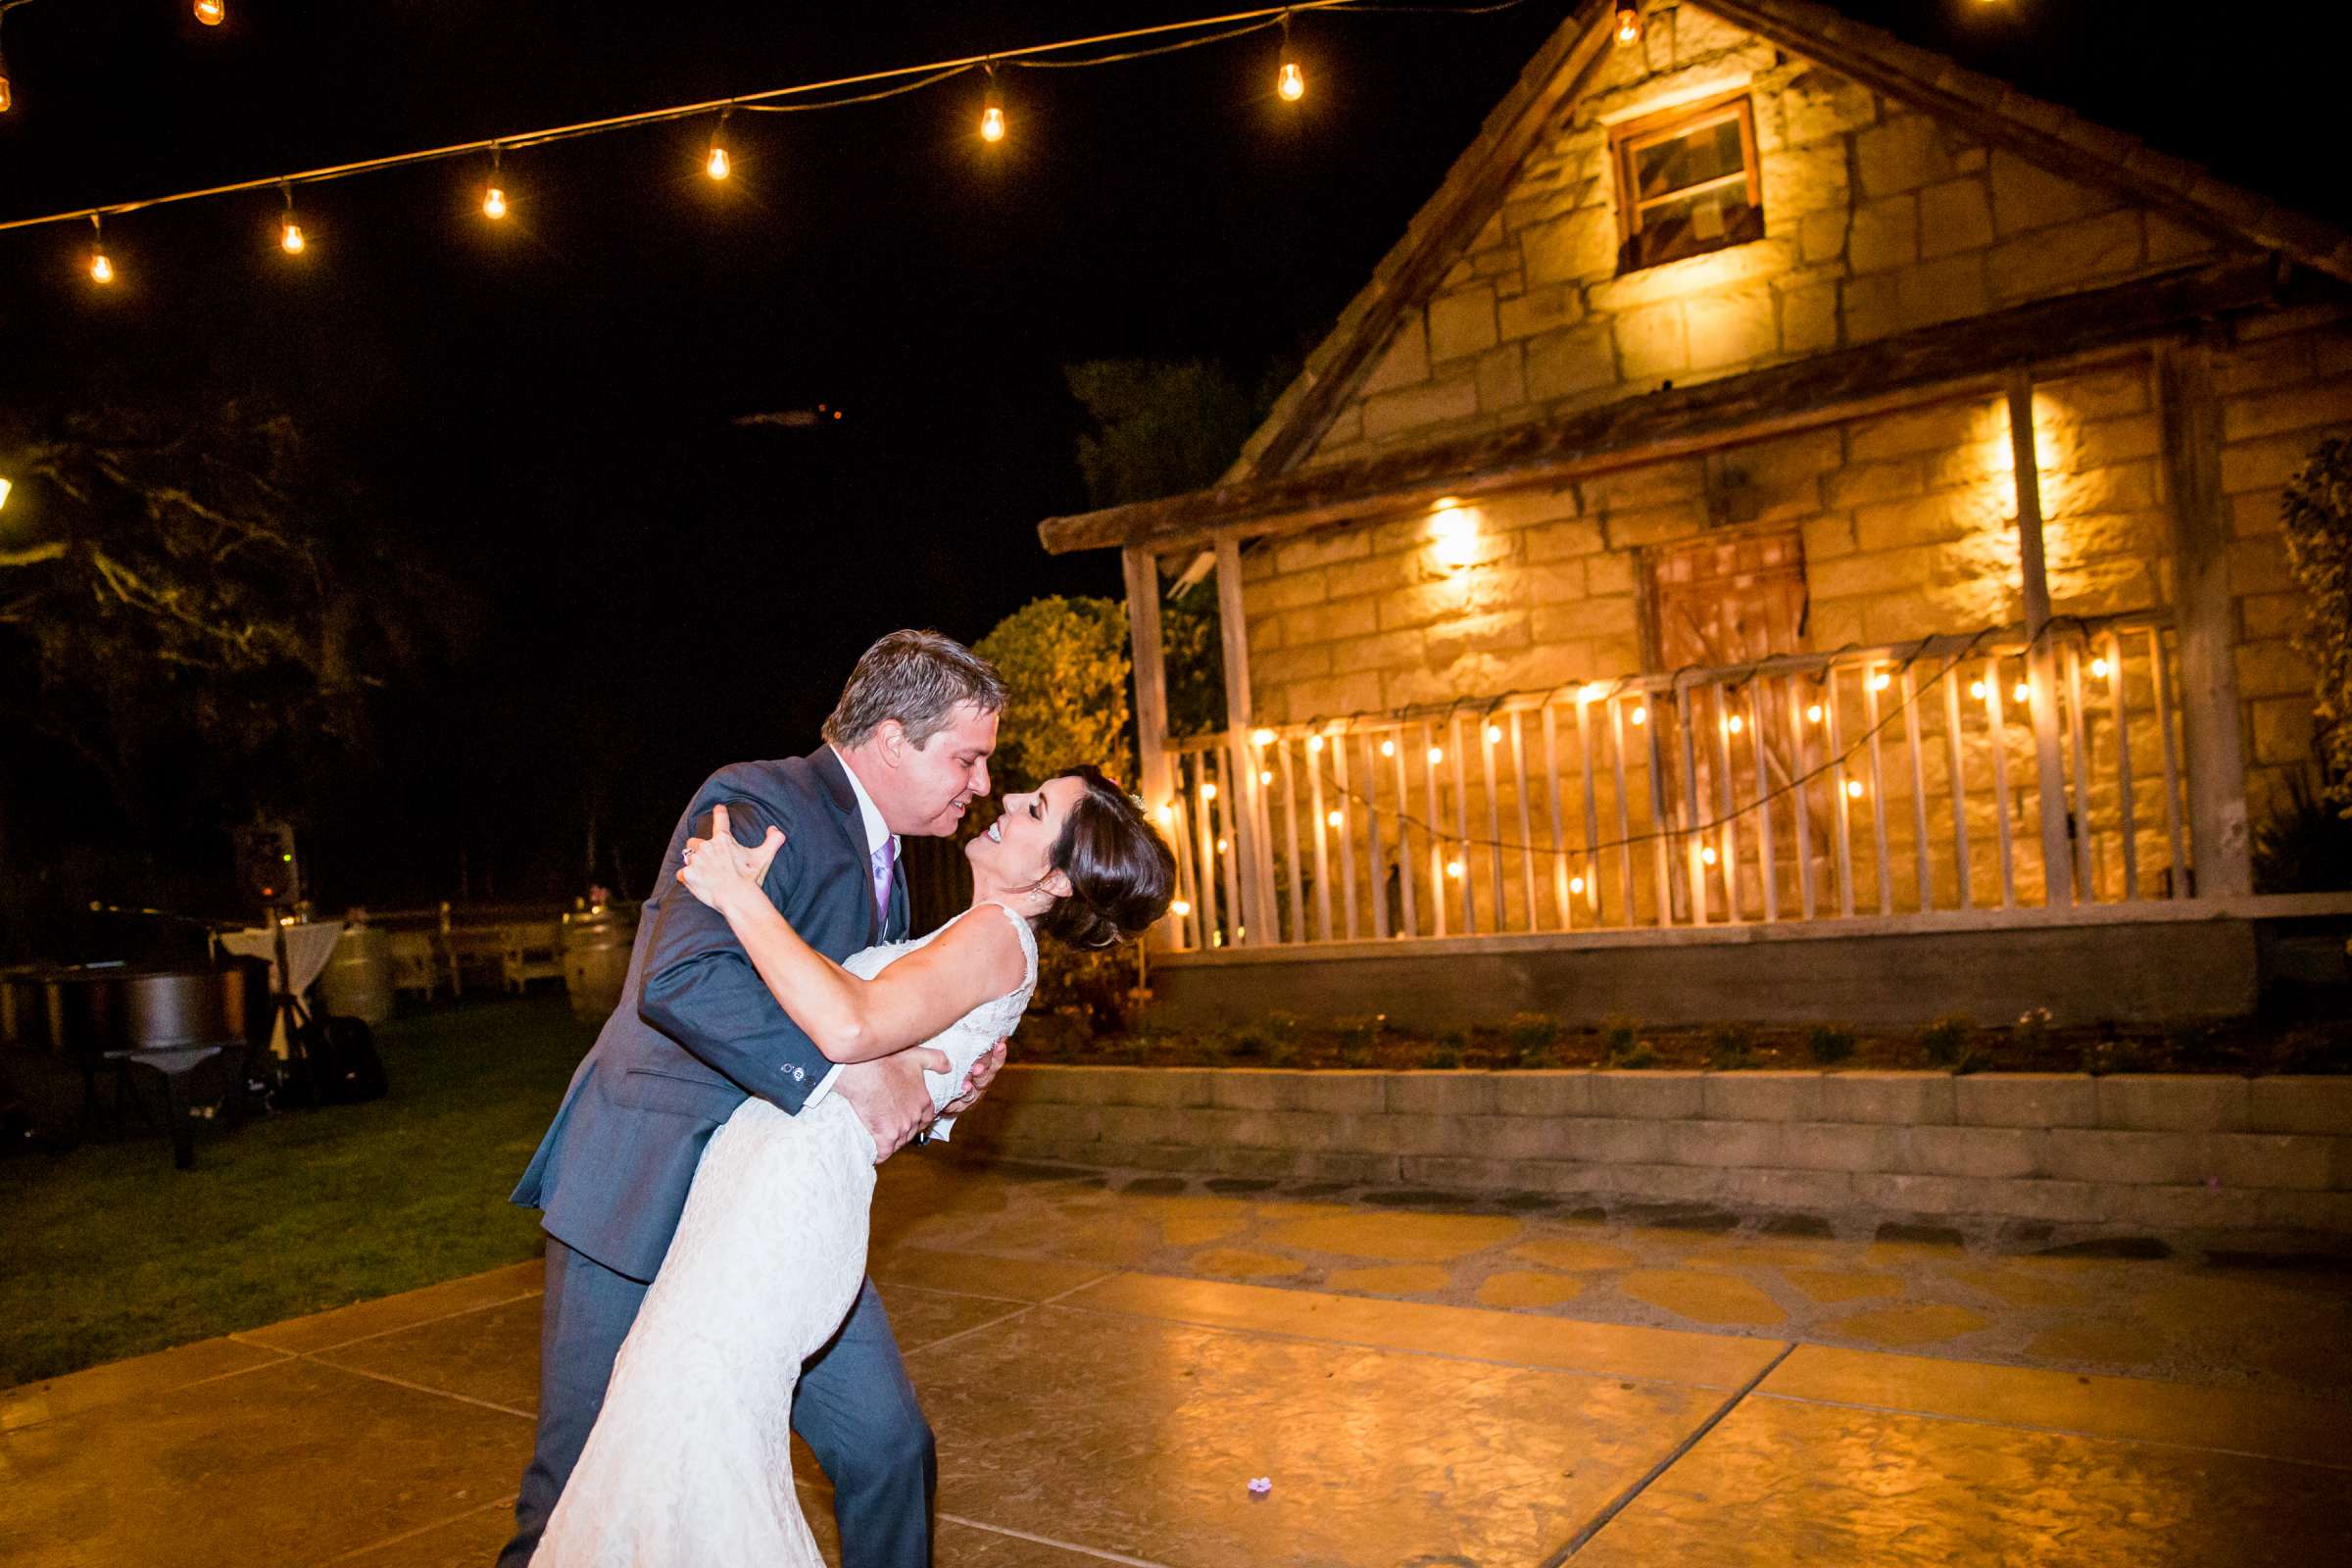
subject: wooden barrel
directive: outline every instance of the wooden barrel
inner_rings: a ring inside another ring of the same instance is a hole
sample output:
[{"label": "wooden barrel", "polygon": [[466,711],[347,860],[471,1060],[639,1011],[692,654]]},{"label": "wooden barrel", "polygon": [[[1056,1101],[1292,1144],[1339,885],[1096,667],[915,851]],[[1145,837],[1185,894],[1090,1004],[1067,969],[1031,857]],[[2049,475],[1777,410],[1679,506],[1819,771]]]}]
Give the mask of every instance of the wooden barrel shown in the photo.
[{"label": "wooden barrel", "polygon": [[563,918],[564,974],[574,1016],[591,1021],[607,1018],[617,1004],[622,991],[636,932],[636,908],[610,906],[566,913]]},{"label": "wooden barrel", "polygon": [[391,943],[389,932],[370,925],[347,925],[319,981],[326,1011],[332,1015],[354,1017],[375,1026],[390,1016],[393,1004]]}]

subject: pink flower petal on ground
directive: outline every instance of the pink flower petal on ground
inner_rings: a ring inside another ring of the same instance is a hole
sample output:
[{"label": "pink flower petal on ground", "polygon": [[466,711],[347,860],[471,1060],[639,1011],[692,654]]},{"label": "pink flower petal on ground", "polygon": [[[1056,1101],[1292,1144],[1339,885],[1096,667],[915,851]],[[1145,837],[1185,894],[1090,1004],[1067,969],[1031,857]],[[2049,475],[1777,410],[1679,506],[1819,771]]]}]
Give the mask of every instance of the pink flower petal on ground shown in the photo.
[{"label": "pink flower petal on ground", "polygon": [[1250,1480],[1248,1485],[1249,1492],[1254,1496],[1263,1496],[1270,1494],[1272,1484],[1270,1477],[1258,1477]]}]

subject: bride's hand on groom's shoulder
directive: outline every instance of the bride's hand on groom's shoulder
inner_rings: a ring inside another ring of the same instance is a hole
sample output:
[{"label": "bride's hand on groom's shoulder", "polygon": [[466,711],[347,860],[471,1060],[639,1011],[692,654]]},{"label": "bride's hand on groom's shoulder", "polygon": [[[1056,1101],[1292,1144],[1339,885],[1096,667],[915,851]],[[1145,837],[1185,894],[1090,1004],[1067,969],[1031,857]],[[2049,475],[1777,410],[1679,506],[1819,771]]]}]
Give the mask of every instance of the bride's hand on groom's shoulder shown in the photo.
[{"label": "bride's hand on groom's shoulder", "polygon": [[770,824],[760,846],[743,847],[732,834],[728,809],[723,804],[713,808],[710,838],[690,837],[686,842],[676,879],[701,903],[723,911],[729,898],[760,893],[767,870],[786,840],[782,829]]}]

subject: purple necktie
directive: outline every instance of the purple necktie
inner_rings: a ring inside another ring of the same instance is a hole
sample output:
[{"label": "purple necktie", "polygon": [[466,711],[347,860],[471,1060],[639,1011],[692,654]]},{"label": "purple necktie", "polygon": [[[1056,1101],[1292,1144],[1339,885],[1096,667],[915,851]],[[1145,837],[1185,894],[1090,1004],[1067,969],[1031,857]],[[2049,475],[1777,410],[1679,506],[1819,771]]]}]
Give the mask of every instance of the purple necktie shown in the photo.
[{"label": "purple necktie", "polygon": [[886,929],[889,915],[889,903],[895,863],[895,840],[886,838],[881,846],[873,851],[871,858],[876,911],[879,924]]}]

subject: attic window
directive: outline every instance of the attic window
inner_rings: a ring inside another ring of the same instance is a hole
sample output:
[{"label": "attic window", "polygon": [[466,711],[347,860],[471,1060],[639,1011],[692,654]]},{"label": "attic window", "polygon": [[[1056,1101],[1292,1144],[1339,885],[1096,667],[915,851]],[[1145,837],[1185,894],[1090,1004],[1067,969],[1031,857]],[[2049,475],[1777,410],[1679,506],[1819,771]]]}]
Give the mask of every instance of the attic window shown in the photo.
[{"label": "attic window", "polygon": [[1760,239],[1765,231],[1750,100],[1743,92],[1625,122],[1611,132],[1619,194],[1622,273]]}]

